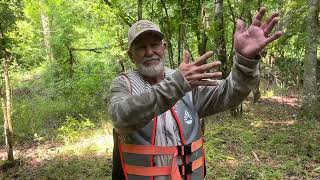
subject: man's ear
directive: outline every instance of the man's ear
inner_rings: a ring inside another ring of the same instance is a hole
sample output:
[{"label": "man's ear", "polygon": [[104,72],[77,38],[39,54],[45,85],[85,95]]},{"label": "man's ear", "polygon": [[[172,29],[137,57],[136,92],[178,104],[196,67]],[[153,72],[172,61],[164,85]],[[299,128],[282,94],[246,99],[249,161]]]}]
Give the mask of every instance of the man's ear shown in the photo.
[{"label": "man's ear", "polygon": [[133,59],[133,54],[131,50],[129,49],[128,48],[127,53],[131,61],[134,62]]},{"label": "man's ear", "polygon": [[164,49],[167,49],[167,44],[165,40],[162,41]]}]

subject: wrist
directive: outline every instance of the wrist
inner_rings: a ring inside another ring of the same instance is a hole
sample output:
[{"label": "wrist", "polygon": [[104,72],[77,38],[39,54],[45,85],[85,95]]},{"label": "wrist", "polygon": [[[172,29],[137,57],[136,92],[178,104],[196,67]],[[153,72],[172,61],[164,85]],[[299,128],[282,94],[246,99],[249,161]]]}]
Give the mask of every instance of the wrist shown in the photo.
[{"label": "wrist", "polygon": [[237,53],[243,57],[247,59],[254,60],[259,60],[261,57],[259,53],[257,54],[252,54],[240,52],[235,51],[237,52],[235,53]]}]

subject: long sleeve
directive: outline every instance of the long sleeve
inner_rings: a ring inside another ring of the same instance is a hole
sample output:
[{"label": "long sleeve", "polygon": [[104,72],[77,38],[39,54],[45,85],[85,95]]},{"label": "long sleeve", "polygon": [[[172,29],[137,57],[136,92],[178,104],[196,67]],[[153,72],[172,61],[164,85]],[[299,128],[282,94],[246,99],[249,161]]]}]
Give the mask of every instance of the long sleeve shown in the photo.
[{"label": "long sleeve", "polygon": [[193,90],[193,102],[197,110],[200,117],[204,117],[235,107],[241,103],[249,94],[256,86],[259,80],[260,75],[259,70],[259,60],[253,60],[247,59],[239,54],[237,52],[234,57],[234,64],[231,72],[227,78],[223,80],[216,86],[199,87]]},{"label": "long sleeve", "polygon": [[173,73],[158,84],[152,86],[151,89],[138,95],[131,95],[129,85],[124,76],[120,76],[114,80],[111,86],[111,98],[109,104],[108,110],[112,117],[114,127],[118,133],[129,133],[140,129],[150,122],[155,115],[159,115],[168,110],[179,100],[188,92],[192,90],[189,85],[179,71],[176,71]]}]

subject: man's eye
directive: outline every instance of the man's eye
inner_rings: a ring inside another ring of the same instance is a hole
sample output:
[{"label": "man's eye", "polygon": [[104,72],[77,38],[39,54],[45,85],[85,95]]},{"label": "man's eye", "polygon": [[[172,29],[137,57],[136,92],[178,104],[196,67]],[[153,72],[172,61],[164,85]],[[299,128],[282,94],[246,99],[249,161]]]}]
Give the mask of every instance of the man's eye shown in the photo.
[{"label": "man's eye", "polygon": [[141,50],[145,48],[144,46],[137,46],[136,48],[137,50]]},{"label": "man's eye", "polygon": [[157,47],[161,44],[157,43],[154,43],[150,45],[153,47]]}]

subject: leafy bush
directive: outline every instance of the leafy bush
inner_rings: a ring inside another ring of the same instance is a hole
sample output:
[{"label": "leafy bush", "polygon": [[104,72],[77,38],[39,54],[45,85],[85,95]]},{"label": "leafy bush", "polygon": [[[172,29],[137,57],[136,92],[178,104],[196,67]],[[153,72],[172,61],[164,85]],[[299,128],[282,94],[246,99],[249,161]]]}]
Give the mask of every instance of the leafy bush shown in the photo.
[{"label": "leafy bush", "polygon": [[[27,139],[34,140],[34,134],[40,137],[46,137],[46,139],[54,138],[56,134],[56,130],[66,119],[66,117],[76,117],[81,114],[97,122],[106,120],[106,105],[104,101],[104,95],[108,93],[110,83],[115,75],[113,70],[114,66],[102,60],[91,60],[79,61],[75,68],[71,77],[61,64],[55,62],[51,63],[46,63],[34,70],[27,72],[13,74],[13,116],[13,128],[18,141],[22,141]],[[1,128],[0,133],[3,132],[3,128]]]},{"label": "leafy bush", "polygon": [[83,119],[78,119],[80,120],[68,116],[63,124],[58,130],[58,136],[64,140],[64,142],[68,143],[73,142],[79,138],[83,133],[95,127],[95,126],[89,119],[82,116],[80,117]]}]

